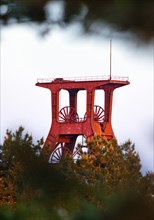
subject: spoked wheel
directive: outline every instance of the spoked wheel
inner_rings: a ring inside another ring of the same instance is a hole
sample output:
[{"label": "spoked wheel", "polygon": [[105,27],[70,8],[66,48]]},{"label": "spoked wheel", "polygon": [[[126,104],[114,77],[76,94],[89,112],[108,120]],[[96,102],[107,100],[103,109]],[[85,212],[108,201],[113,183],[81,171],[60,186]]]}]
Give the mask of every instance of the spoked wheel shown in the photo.
[{"label": "spoked wheel", "polygon": [[103,113],[105,113],[103,108],[97,105],[94,105],[94,120],[100,122],[100,123],[104,122],[105,116],[105,114]]},{"label": "spoked wheel", "polygon": [[79,117],[76,111],[73,107],[67,106],[63,107],[59,112],[59,121],[62,122],[75,122],[79,121]]},{"label": "spoked wheel", "polygon": [[70,150],[63,146],[63,143],[59,143],[58,147],[52,152],[49,162],[51,163],[55,163],[55,164],[60,162],[61,161],[65,158],[67,157],[71,157],[71,153]]},{"label": "spoked wheel", "polygon": [[53,164],[57,164],[63,160],[69,157],[75,160],[76,160],[76,158],[80,157],[78,156],[79,152],[80,151],[76,150],[72,153],[69,149],[64,146],[65,143],[59,143],[57,148],[53,151],[50,157],[49,162]]},{"label": "spoked wheel", "polygon": [[[100,122],[100,123],[104,122],[105,118],[105,112],[103,108],[97,105],[94,105],[94,120]],[[85,113],[84,118],[85,121],[87,117],[87,113]]]}]

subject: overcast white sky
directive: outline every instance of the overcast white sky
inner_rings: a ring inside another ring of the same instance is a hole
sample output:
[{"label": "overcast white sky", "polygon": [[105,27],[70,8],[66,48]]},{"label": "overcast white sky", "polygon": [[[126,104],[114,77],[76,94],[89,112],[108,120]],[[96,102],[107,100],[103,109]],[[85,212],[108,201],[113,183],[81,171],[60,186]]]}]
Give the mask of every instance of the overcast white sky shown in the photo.
[{"label": "overcast white sky", "polygon": [[[3,143],[3,139],[7,128],[14,130],[23,125],[28,132],[33,134],[34,140],[40,139],[42,136],[46,139],[51,123],[50,92],[46,89],[34,86],[38,78],[51,78],[75,76],[100,76],[109,74],[109,41],[111,36],[102,39],[97,37],[78,37],[72,33],[71,28],[64,30],[57,28],[42,39],[31,27],[19,25],[19,26],[14,25],[7,28],[2,29],[1,34],[1,129],[1,143]],[[154,171],[153,120],[153,63],[154,61],[152,44],[145,47],[140,47],[128,41],[123,41],[112,36],[112,75],[123,76],[129,76],[130,85],[118,89],[114,92],[112,121],[114,132],[120,144],[129,139],[135,144],[136,150],[139,154],[142,162],[142,168],[143,172],[148,171]]]}]

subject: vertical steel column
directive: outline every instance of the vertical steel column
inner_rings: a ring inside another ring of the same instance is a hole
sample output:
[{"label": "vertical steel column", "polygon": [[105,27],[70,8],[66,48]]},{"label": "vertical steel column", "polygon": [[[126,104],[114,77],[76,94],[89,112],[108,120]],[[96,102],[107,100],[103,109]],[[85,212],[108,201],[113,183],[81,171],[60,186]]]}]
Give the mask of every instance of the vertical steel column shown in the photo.
[{"label": "vertical steel column", "polygon": [[69,95],[69,99],[70,107],[73,107],[77,112],[77,96],[78,90],[75,89],[71,90],[73,89],[69,90],[68,89]]},{"label": "vertical steel column", "polygon": [[87,114],[87,118],[94,118],[94,109],[93,111],[94,107],[94,102],[95,90],[92,88],[88,88],[87,91],[87,111],[86,109]]},{"label": "vertical steel column", "polygon": [[52,122],[57,119],[58,119],[59,105],[59,92],[61,91],[57,90],[56,91],[52,91],[51,93],[52,101],[51,99],[52,103]]},{"label": "vertical steel column", "polygon": [[104,88],[105,96],[105,122],[107,122],[111,123],[112,113],[112,106],[113,96],[113,92],[114,88],[109,85],[108,85]]}]

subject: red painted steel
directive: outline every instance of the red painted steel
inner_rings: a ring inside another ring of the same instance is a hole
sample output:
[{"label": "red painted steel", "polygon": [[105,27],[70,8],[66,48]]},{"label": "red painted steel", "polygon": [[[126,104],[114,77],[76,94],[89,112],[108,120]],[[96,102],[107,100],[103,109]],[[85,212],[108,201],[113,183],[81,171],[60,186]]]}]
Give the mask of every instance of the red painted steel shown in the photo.
[{"label": "red painted steel", "polygon": [[[92,137],[97,134],[110,139],[115,137],[112,127],[112,112],[113,92],[115,89],[129,84],[128,78],[120,77],[114,77],[110,78],[110,76],[108,77],[85,79],[80,78],[68,79],[59,78],[53,79],[41,79],[36,83],[36,87],[37,86],[49,89],[51,91],[52,121],[51,127],[49,133],[45,142],[44,148],[48,149],[48,150],[51,155],[54,151],[56,154],[59,150],[56,151],[56,148],[59,149],[59,145],[73,153],[76,142],[77,137],[80,135],[84,136],[87,139]],[[77,111],[77,105],[81,103],[77,103],[77,93],[82,90],[86,90],[86,110],[84,118],[79,118]],[[66,106],[59,111],[59,102],[60,97],[59,92],[63,89],[67,90],[69,94],[69,106]],[[95,95],[96,90],[104,90],[104,110],[102,107],[94,105]]]}]

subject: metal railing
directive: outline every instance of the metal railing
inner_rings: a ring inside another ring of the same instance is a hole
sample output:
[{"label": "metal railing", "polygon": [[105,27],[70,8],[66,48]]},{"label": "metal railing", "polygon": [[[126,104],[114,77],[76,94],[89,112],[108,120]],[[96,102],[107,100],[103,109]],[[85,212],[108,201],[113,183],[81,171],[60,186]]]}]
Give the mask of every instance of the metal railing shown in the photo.
[{"label": "metal railing", "polygon": [[104,75],[106,76],[87,76],[81,77],[83,76],[77,77],[72,77],[56,78],[38,78],[37,81],[39,83],[47,83],[56,82],[71,81],[94,81],[109,80],[127,81],[129,81],[129,77],[121,76],[111,76],[111,79],[109,75]]}]

